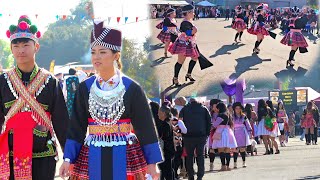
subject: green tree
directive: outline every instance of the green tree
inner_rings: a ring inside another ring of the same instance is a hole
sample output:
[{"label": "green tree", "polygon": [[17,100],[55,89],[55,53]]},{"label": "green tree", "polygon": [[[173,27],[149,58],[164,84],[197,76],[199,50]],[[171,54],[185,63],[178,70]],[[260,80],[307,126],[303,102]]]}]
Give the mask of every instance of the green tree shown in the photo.
[{"label": "green tree", "polygon": [[92,22],[91,18],[87,15],[85,7],[86,7],[87,0],[82,0],[71,12],[72,16],[64,20],[61,19],[49,25],[47,30],[44,35],[39,41],[41,48],[37,56],[37,62],[41,67],[49,68],[51,60],[55,60],[56,64],[65,64],[71,61],[78,61],[88,52],[90,43],[89,44],[90,31],[92,27]]},{"label": "green tree", "polygon": [[11,53],[10,44],[10,43],[6,42],[8,41],[0,40],[0,61],[2,68],[6,69],[12,67],[14,62],[14,59]]},{"label": "green tree", "polygon": [[[59,20],[49,25],[48,28],[40,42],[41,49],[37,55],[37,62],[39,66],[49,69],[51,60],[55,60],[55,64],[60,65],[75,61],[79,61],[83,64],[88,64],[90,57],[90,35],[92,27],[92,22],[91,17],[88,16],[86,12],[86,0],[82,0],[79,4],[72,12],[72,16],[76,17],[63,20]],[[149,97],[153,97],[158,96],[157,86],[158,88],[156,77],[153,72],[153,69],[149,66],[151,65],[147,58],[148,54],[149,40],[140,48],[133,40],[123,39],[123,48],[121,56],[123,67],[123,72],[130,77],[137,81],[144,89]]]}]

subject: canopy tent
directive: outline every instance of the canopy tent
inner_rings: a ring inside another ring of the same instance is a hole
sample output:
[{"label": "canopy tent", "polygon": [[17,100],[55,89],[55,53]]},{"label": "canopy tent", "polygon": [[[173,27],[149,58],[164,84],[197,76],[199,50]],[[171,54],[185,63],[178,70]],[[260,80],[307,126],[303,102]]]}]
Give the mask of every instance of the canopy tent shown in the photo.
[{"label": "canopy tent", "polygon": [[148,4],[155,5],[168,5],[166,4],[180,6],[184,5],[188,5],[189,3],[185,1],[173,1],[157,0],[148,0]]},{"label": "canopy tent", "polygon": [[202,1],[196,4],[198,6],[211,7],[216,6],[216,5],[209,2],[205,0],[203,1]]}]

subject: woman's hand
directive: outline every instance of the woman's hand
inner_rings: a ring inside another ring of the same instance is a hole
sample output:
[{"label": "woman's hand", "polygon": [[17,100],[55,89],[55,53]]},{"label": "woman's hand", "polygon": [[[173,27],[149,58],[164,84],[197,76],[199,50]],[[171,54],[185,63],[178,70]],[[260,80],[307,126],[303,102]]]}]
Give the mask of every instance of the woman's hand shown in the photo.
[{"label": "woman's hand", "polygon": [[67,178],[68,176],[69,178],[69,173],[70,163],[68,162],[63,162],[63,164],[61,166],[59,170],[59,176],[63,179]]},{"label": "woman's hand", "polygon": [[147,165],[147,174],[150,174],[151,175],[153,180],[158,180],[160,176],[160,174],[156,164],[151,164]]}]

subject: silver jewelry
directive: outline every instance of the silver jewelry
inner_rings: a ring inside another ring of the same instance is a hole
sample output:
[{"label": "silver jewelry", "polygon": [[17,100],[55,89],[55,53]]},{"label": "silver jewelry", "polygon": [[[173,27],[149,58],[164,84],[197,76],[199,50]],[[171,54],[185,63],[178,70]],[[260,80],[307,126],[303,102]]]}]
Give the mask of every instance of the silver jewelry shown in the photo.
[{"label": "silver jewelry", "polygon": [[123,97],[126,91],[125,87],[122,81],[122,79],[120,76],[120,81],[117,87],[116,87],[112,90],[108,91],[104,91],[97,87],[97,81],[95,80],[92,85],[90,89],[89,100],[89,112],[93,120],[94,119],[99,125],[103,125],[110,126],[116,124],[117,122],[121,117],[125,110],[124,102],[124,98]]}]

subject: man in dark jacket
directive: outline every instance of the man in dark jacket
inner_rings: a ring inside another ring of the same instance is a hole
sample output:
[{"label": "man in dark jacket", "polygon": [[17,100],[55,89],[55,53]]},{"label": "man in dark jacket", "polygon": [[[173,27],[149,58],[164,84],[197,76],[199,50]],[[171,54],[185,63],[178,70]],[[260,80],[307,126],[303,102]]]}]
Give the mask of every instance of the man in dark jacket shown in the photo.
[{"label": "man in dark jacket", "polygon": [[196,150],[197,162],[198,169],[197,176],[197,180],[202,180],[204,173],[204,158],[203,154],[204,150],[204,146],[209,135],[211,126],[211,118],[210,114],[208,110],[205,106],[198,102],[194,99],[191,99],[189,104],[186,105],[180,112],[179,116],[184,122],[187,129],[187,134],[183,134],[184,140],[184,145],[186,149],[187,153],[186,163],[188,176],[189,180],[194,180],[193,158],[194,160],[194,150]]},{"label": "man in dark jacket", "polygon": [[230,16],[230,10],[228,6],[225,12],[225,16],[226,14],[225,20],[229,20]]}]

